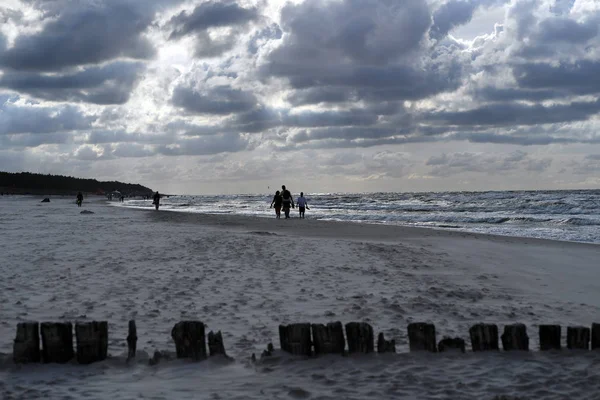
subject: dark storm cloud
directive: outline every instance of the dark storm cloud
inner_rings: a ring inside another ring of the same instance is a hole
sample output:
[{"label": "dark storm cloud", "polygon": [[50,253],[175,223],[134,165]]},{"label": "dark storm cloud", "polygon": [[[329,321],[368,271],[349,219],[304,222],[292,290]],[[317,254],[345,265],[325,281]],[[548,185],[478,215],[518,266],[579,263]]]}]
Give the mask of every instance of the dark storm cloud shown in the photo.
[{"label": "dark storm cloud", "polygon": [[477,2],[461,0],[453,0],[444,4],[434,13],[433,17],[434,23],[430,31],[430,36],[434,39],[439,40],[443,38],[455,27],[466,23],[470,21],[474,12],[478,5]]},{"label": "dark storm cloud", "polygon": [[550,18],[543,21],[540,24],[536,39],[543,43],[555,43],[561,41],[577,44],[586,42],[598,35],[598,25],[600,18],[600,14],[596,13],[593,17],[588,18],[586,21],[581,23],[568,18],[560,17]]},{"label": "dark storm cloud", "polygon": [[95,118],[90,116],[86,116],[77,108],[73,106],[51,107],[44,107],[22,106],[6,100],[4,103],[0,103],[0,135],[13,134],[44,134],[89,129]]},{"label": "dark storm cloud", "polygon": [[228,86],[217,86],[201,92],[188,87],[178,86],[174,91],[172,99],[172,103],[177,107],[181,108],[192,114],[205,114],[226,115],[248,111],[254,108],[259,103],[253,94],[238,89],[234,89]]},{"label": "dark storm cloud", "polygon": [[69,3],[38,32],[31,34],[21,34],[16,38],[14,46],[4,51],[0,56],[0,66],[21,71],[55,71],[74,66],[100,63],[121,57],[140,59],[150,59],[154,54],[154,50],[150,42],[142,35],[154,17],[143,9],[138,2],[128,1],[86,2]]},{"label": "dark storm cloud", "polygon": [[199,32],[205,31],[210,28],[245,25],[259,18],[260,14],[256,8],[246,8],[240,7],[236,2],[225,2],[209,1],[197,6],[191,14],[185,11],[172,18],[169,23],[173,30],[170,35],[170,39],[177,39],[181,37]]},{"label": "dark storm cloud", "polygon": [[[172,30],[169,37],[172,41],[192,34],[196,39],[195,48],[195,56],[201,58],[212,58],[217,57],[231,50],[237,43],[241,34],[245,32],[250,23],[259,19],[260,14],[257,8],[244,8],[232,1],[209,1],[199,5],[190,13],[184,11],[169,20],[168,27]],[[216,38],[209,34],[210,28],[221,28],[223,27],[231,28],[226,34],[222,34]]]},{"label": "dark storm cloud", "polygon": [[565,105],[542,106],[538,104],[533,106],[516,103],[504,103],[487,105],[467,111],[446,111],[429,113],[424,115],[424,120],[434,121],[440,123],[457,126],[503,126],[526,125],[546,124],[587,120],[592,115],[600,112],[600,101],[593,102],[575,102]]},{"label": "dark storm cloud", "polygon": [[600,92],[600,80],[598,80],[598,72],[600,69],[600,60],[596,61],[581,60],[573,63],[561,63],[557,66],[545,63],[531,63],[520,65],[513,67],[513,73],[516,80],[520,87],[530,89],[544,89],[563,90],[568,93],[573,94],[587,94]]},{"label": "dark storm cloud", "polygon": [[110,64],[98,67],[90,67],[80,71],[68,74],[49,75],[26,72],[17,72],[9,71],[0,77],[0,86],[9,89],[43,99],[53,101],[83,102],[99,104],[122,104],[127,102],[140,72],[145,68],[142,63],[115,62]]},{"label": "dark storm cloud", "polygon": [[302,92],[293,93],[288,97],[293,104],[311,104],[360,100],[376,101],[421,99],[434,94],[457,88],[460,84],[462,72],[461,65],[453,60],[451,54],[441,50],[424,57],[424,61],[416,66],[431,20],[430,12],[425,1],[400,2],[389,0],[349,0],[337,2],[323,2],[309,0],[299,5],[287,5],[282,12],[281,28],[286,34],[281,45],[269,54],[267,62],[260,71],[265,78],[274,77],[286,78],[294,89],[303,89]]}]

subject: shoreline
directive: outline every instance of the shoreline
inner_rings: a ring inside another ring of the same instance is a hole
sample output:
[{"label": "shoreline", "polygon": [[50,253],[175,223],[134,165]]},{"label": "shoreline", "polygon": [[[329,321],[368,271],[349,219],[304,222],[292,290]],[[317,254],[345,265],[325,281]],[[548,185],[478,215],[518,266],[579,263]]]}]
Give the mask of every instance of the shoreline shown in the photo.
[{"label": "shoreline", "polygon": [[[216,214],[170,210],[159,210],[159,213],[167,213],[175,215],[171,217],[154,217],[177,223],[185,223],[204,224],[215,227],[227,226],[228,228],[243,227],[250,225],[260,227],[261,230],[277,233],[283,232],[297,235],[310,234],[313,228],[313,234],[331,237],[335,231],[341,231],[346,233],[341,238],[357,240],[363,240],[378,234],[374,231],[381,231],[385,233],[382,241],[390,242],[417,237],[436,237],[467,238],[484,239],[489,238],[502,241],[513,242],[521,242],[525,241],[537,244],[562,244],[598,247],[600,243],[582,242],[521,236],[514,236],[454,230],[435,227],[422,227],[393,224],[328,220],[320,220],[308,218],[304,219],[293,217],[289,220],[257,215],[252,216],[237,214]],[[107,205],[142,212],[157,214],[155,210],[124,206],[106,201]],[[361,234],[357,232],[352,232],[357,226],[361,227]]]}]

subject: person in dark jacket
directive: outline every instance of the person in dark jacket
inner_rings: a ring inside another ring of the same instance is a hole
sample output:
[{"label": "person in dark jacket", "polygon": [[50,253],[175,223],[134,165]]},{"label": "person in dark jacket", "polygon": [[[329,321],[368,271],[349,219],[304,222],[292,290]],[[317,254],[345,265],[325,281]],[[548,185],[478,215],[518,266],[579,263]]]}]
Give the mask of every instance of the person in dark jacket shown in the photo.
[{"label": "person in dark jacket", "polygon": [[290,217],[290,205],[292,209],[293,208],[296,208],[295,207],[292,195],[290,191],[286,189],[286,185],[282,185],[282,190],[281,194],[282,200],[282,207],[284,211],[285,215],[285,219],[289,219]]},{"label": "person in dark jacket", "polygon": [[78,192],[76,199],[76,203],[80,208],[82,205],[83,200],[83,196],[82,192]]},{"label": "person in dark jacket", "polygon": [[278,219],[280,219],[281,215],[282,202],[282,198],[280,192],[281,191],[276,191],[273,200],[271,204],[271,208],[275,207],[276,217]]},{"label": "person in dark jacket", "polygon": [[155,205],[155,209],[157,210],[159,209],[160,195],[158,191],[154,194],[153,199],[153,204]]}]

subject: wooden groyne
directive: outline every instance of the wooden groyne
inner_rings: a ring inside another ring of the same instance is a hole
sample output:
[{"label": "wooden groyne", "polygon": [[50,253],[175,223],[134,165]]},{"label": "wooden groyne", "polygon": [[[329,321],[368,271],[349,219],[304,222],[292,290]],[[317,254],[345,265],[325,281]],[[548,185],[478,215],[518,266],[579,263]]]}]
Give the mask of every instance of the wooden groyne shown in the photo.
[{"label": "wooden groyne", "polygon": [[[76,322],[74,326],[71,322],[24,322],[18,324],[13,347],[13,361],[18,364],[31,363],[67,363],[75,360],[80,364],[88,364],[104,360],[108,357],[108,325],[106,321]],[[376,346],[374,330],[370,324],[362,322],[351,322],[344,325],[340,321],[323,324],[298,323],[279,326],[280,350],[295,356],[312,357],[328,354],[351,354],[396,353],[395,340],[386,340],[383,333],[378,333]],[[171,336],[175,345],[176,357],[201,362],[209,357],[220,356],[228,358],[221,332],[210,332],[206,336],[204,323],[200,321],[180,321],[171,329]],[[472,352],[500,351],[500,342],[504,351],[530,351],[529,338],[526,325],[517,323],[504,326],[503,333],[499,336],[498,325],[479,323],[470,328],[468,333]],[[407,328],[410,352],[441,352],[454,351],[463,353],[467,351],[465,338],[443,337],[438,343],[435,325],[430,323],[410,323]],[[591,327],[579,326],[567,326],[566,348],[570,350],[590,350],[600,349],[600,324],[593,323]],[[539,351],[562,350],[561,325],[539,325]],[[129,322],[128,335],[126,339],[128,347],[127,361],[136,358],[138,331],[134,320]],[[165,355],[157,351],[149,362],[154,365]],[[269,344],[262,356],[270,356],[274,350],[273,344]],[[257,359],[253,353],[252,360]]]}]

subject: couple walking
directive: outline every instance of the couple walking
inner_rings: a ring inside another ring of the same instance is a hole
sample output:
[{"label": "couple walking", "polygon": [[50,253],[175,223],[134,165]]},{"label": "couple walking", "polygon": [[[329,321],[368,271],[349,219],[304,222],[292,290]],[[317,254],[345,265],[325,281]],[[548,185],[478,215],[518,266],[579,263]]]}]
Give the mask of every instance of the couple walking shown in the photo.
[{"label": "couple walking", "polygon": [[[290,191],[286,189],[286,185],[282,185],[282,191],[276,191],[275,195],[271,204],[271,208],[275,207],[276,218],[281,218],[281,209],[283,208],[285,214],[285,218],[288,219],[290,218],[290,207],[295,208],[294,200]],[[297,200],[297,206],[298,204],[300,218],[304,218],[305,209],[309,209],[306,200],[303,195],[303,192],[301,192],[300,196]]]}]

